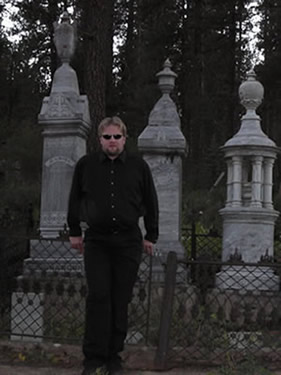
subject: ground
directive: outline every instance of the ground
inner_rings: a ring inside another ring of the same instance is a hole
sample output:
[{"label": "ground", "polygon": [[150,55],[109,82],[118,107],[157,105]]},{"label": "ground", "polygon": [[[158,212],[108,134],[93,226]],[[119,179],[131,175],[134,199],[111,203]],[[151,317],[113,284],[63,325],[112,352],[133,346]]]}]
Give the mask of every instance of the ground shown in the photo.
[{"label": "ground", "polygon": [[[0,343],[0,375],[80,375],[82,368],[81,364],[82,356],[80,345],[64,345],[49,343],[32,343],[3,340]],[[154,350],[149,348],[129,348],[124,352],[123,357],[125,361],[125,373],[129,375],[140,374],[152,375],[156,373],[153,368]],[[162,372],[163,375],[172,372],[176,375],[182,374],[197,375],[206,374],[210,373],[209,369],[190,368],[187,370],[175,368],[169,371]]]},{"label": "ground", "polygon": [[[0,375],[80,375],[82,370],[81,362],[82,356],[80,345],[63,345],[51,343],[31,343],[2,340],[0,343]],[[125,375],[157,375],[158,372],[154,367],[153,361],[155,353],[153,349],[146,347],[134,347],[127,347],[123,355],[125,362]],[[192,366],[182,368],[171,366],[170,370],[160,372],[160,375],[165,375],[169,374],[178,375],[240,375],[240,371],[225,370],[223,371],[219,368],[202,365]],[[250,374],[259,375],[281,375],[281,369],[263,370],[256,371],[252,369]],[[243,375],[251,375],[244,372]]]}]

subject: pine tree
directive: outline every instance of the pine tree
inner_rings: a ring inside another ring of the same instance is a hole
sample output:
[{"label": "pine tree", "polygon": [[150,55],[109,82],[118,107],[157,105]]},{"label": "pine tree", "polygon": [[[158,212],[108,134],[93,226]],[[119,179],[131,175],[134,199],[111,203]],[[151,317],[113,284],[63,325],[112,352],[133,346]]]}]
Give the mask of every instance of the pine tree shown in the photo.
[{"label": "pine tree", "polygon": [[0,173],[2,177],[0,192],[2,198],[0,204],[0,215],[8,207],[12,217],[22,218],[26,213],[27,208],[31,203],[38,215],[40,195],[40,176],[42,147],[40,130],[37,123],[37,118],[42,102],[43,96],[47,94],[50,84],[52,72],[56,69],[56,57],[52,43],[53,23],[56,19],[59,10],[57,1],[32,2],[24,0],[12,2],[16,10],[13,16],[14,24],[13,34],[18,36],[14,43],[2,38],[2,51],[0,59],[1,78],[3,82],[2,88],[6,94],[0,98],[0,107],[2,113],[0,127],[1,140],[0,149]]},{"label": "pine tree", "polygon": [[[245,59],[243,51],[243,43],[241,27],[245,27],[243,23],[247,14],[245,6],[246,2],[234,0],[218,4],[215,0],[185,1],[182,14],[182,24],[181,31],[182,49],[179,57],[180,71],[180,104],[182,109],[183,129],[189,144],[189,179],[192,186],[199,188],[200,186],[211,187],[218,176],[214,174],[222,172],[223,163],[219,153],[219,147],[223,145],[226,140],[233,135],[238,126],[238,120],[236,103],[238,103],[237,96],[238,83],[241,77],[241,68]],[[209,149],[214,150],[214,144],[217,149],[217,158],[210,159]],[[193,173],[194,168],[201,173]]]},{"label": "pine tree", "polygon": [[[275,141],[278,147],[281,145],[281,130],[280,126],[281,118],[280,108],[281,104],[281,69],[280,65],[281,51],[281,44],[280,40],[281,26],[280,22],[281,14],[281,4],[275,0],[262,0],[259,5],[259,9],[261,16],[261,27],[259,48],[263,51],[264,59],[257,69],[258,78],[264,86],[265,92],[264,102],[260,109],[262,116],[262,126],[267,135]],[[280,157],[275,164],[274,187],[276,193],[280,193],[280,184],[281,166]]]},{"label": "pine tree", "polygon": [[113,55],[112,51],[113,47],[113,8],[114,4],[113,0],[84,0],[80,2],[81,4],[81,35],[83,39],[84,63],[84,82],[90,105],[90,111],[93,129],[89,140],[89,149],[97,146],[97,127],[99,123],[107,114],[106,112],[107,96],[112,88],[112,65]]},{"label": "pine tree", "polygon": [[131,0],[123,3],[126,27],[123,32],[124,40],[119,50],[117,72],[117,91],[120,93],[119,108],[120,113],[127,123],[129,127],[129,132],[134,141],[147,124],[149,113],[160,95],[157,85],[157,80],[156,75],[162,68],[164,62],[169,56],[173,61],[174,50],[177,46],[177,32],[179,21],[179,16],[178,12],[179,2],[174,0],[144,0],[140,1]]}]

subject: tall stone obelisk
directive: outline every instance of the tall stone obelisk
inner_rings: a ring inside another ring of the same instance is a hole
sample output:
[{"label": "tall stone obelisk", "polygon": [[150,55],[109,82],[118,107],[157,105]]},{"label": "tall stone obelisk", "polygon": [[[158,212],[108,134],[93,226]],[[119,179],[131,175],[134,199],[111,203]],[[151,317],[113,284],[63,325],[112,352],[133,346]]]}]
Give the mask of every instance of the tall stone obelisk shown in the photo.
[{"label": "tall stone obelisk", "polygon": [[84,95],[80,95],[77,77],[76,73],[69,64],[75,48],[75,28],[70,22],[70,18],[68,13],[64,11],[61,24],[55,24],[55,30],[54,41],[56,46],[57,52],[62,64],[55,72],[52,84],[50,96],[44,98],[43,103],[39,117],[39,123],[43,128],[43,151],[42,174],[41,200],[40,221],[40,233],[43,238],[57,238],[65,225],[69,192],[70,188],[75,164],[86,152],[86,142],[90,126],[90,119],[88,105],[88,98]]},{"label": "tall stone obelisk", "polygon": [[[82,256],[76,251],[70,248],[70,244],[60,240],[56,240],[65,226],[69,193],[75,164],[86,152],[86,141],[90,126],[90,120],[87,96],[80,95],[76,73],[69,64],[75,48],[75,30],[72,24],[68,13],[64,11],[61,23],[55,25],[55,34],[54,39],[58,55],[63,63],[55,72],[49,98],[45,96],[39,117],[39,123],[43,128],[43,154],[40,223],[40,232],[42,239],[34,239],[30,241],[30,257],[24,260],[23,275],[18,277],[18,290],[12,294],[11,323],[11,339],[31,340],[40,342],[44,333],[44,308],[47,312],[50,299],[50,294],[46,297],[43,288],[41,291],[30,289],[26,292],[23,288],[24,283],[31,286],[33,280],[44,282],[55,275],[55,280],[64,278],[65,285],[69,285],[71,275],[79,290],[82,279],[78,275],[82,275],[84,271]],[[59,320],[63,319],[60,314]]]},{"label": "tall stone obelisk", "polygon": [[186,141],[184,136],[181,131],[180,119],[177,110],[176,106],[170,96],[171,91],[174,89],[176,75],[171,69],[171,63],[167,59],[164,64],[164,69],[156,75],[159,77],[159,85],[162,95],[152,110],[149,116],[148,125],[140,135],[138,139],[138,148],[143,154],[151,169],[158,195],[160,211],[160,233],[157,245],[163,256],[167,255],[169,251],[175,251],[181,259],[184,255],[184,249],[181,240],[181,227],[182,191],[182,158],[186,151]]},{"label": "tall stone obelisk", "polygon": [[[262,102],[264,90],[262,84],[257,81],[254,71],[250,71],[247,76],[247,80],[240,85],[239,92],[241,102],[247,113],[242,117],[241,128],[223,147],[227,164],[227,197],[225,207],[220,211],[223,221],[223,246],[222,261],[228,261],[231,257],[240,257],[243,263],[257,263],[263,258],[272,257],[274,252],[274,226],[279,213],[273,209],[272,197],[273,175],[273,165],[279,150],[275,143],[261,130],[260,119],[255,110]],[[279,279],[270,268],[263,269],[240,266],[230,266],[224,268],[217,276],[216,283],[217,287],[228,289],[261,290],[279,290]]]}]

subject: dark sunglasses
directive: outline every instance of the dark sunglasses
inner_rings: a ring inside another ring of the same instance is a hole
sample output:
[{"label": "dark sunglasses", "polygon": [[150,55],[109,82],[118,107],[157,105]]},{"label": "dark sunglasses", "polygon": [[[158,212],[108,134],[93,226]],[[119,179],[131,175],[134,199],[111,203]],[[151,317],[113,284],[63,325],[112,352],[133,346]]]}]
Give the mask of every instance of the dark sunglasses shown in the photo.
[{"label": "dark sunglasses", "polygon": [[103,134],[102,137],[103,138],[106,140],[111,140],[109,139],[114,138],[116,140],[118,140],[122,138],[122,135],[120,134],[115,134],[111,135],[107,134]]}]

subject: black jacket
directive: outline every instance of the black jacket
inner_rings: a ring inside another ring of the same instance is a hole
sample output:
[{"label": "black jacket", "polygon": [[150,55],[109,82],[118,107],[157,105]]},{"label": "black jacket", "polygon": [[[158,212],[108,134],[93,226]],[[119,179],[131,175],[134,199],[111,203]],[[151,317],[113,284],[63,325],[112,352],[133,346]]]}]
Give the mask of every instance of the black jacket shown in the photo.
[{"label": "black jacket", "polygon": [[95,153],[84,156],[78,162],[75,169],[69,200],[68,216],[67,219],[70,231],[70,236],[81,236],[81,229],[80,225],[81,221],[85,221],[89,227],[88,231],[99,234],[122,233],[131,232],[138,227],[139,218],[143,215],[146,233],[145,238],[154,243],[158,240],[158,203],[157,196],[151,173],[148,165],[139,155],[128,154],[125,150],[119,157],[113,160],[109,159],[103,152]]}]

